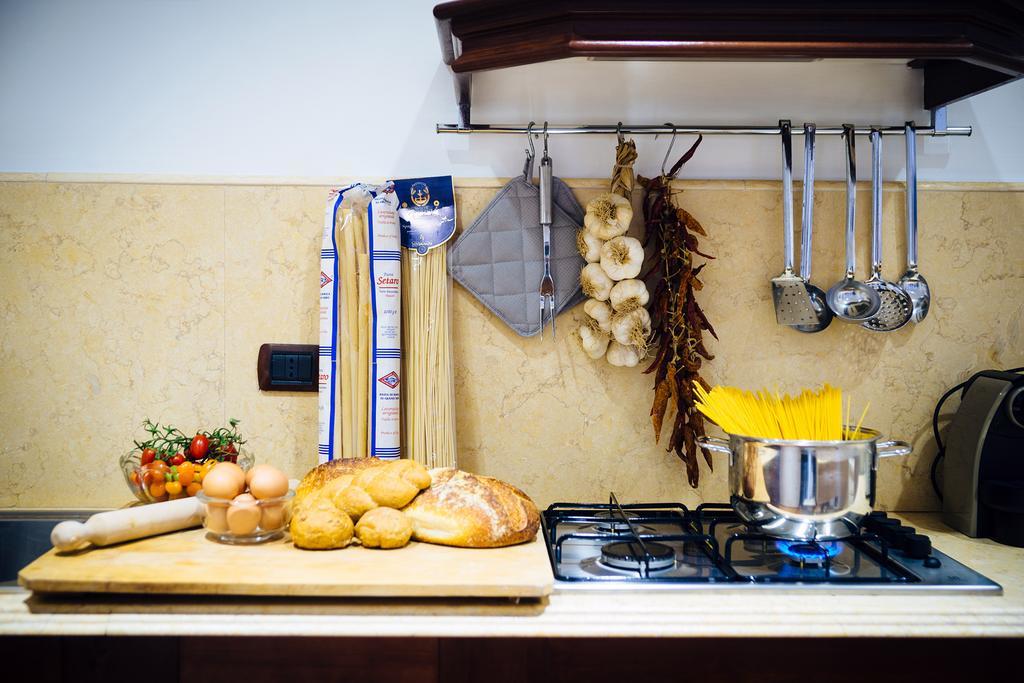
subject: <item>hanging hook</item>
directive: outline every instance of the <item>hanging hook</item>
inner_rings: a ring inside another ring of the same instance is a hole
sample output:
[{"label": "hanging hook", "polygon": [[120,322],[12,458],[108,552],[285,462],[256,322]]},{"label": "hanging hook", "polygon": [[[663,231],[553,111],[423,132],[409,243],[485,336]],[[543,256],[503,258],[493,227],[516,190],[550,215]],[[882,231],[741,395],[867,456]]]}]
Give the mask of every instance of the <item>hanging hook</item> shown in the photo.
[{"label": "hanging hook", "polygon": [[543,152],[543,158],[548,158],[548,122],[545,120],[543,128],[543,145],[544,143]]},{"label": "hanging hook", "polygon": [[617,123],[616,130],[617,140],[619,144],[624,143],[624,137],[622,131],[622,124],[621,120]]},{"label": "hanging hook", "polygon": [[536,122],[532,121],[527,125],[527,136],[528,146],[525,150],[526,156],[523,169],[523,177],[528,182],[532,182],[532,172],[535,153],[534,144],[532,134],[532,129]]},{"label": "hanging hook", "polygon": [[664,123],[665,126],[671,127],[672,131],[672,135],[669,146],[667,150],[661,166],[661,175],[664,176],[667,174],[665,167],[670,157],[676,137],[676,132],[677,132],[675,124],[671,123]]}]

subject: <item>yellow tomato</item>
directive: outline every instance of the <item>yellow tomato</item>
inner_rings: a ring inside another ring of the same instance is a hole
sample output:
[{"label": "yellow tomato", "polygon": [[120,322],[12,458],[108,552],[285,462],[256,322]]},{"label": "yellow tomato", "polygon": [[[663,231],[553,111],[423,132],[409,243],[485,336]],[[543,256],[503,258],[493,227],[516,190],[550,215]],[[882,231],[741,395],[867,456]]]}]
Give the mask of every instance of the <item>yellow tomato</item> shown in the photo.
[{"label": "yellow tomato", "polygon": [[172,496],[176,496],[182,492],[182,484],[178,481],[170,481],[165,483],[165,489],[168,494]]}]

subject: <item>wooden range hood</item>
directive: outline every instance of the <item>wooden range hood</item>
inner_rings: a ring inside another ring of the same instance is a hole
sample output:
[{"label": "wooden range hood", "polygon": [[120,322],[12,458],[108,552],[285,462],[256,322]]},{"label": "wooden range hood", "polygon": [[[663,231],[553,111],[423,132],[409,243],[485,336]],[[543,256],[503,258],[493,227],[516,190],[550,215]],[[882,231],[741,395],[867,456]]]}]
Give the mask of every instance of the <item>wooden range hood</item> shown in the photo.
[{"label": "wooden range hood", "polygon": [[452,71],[462,127],[470,124],[472,74],[477,71],[523,65],[571,57],[648,60],[739,61],[815,60],[825,58],[906,59],[910,67],[924,69],[923,108],[933,110],[1024,76],[1024,1],[1018,0],[918,0],[773,2],[764,0],[495,0],[458,0],[433,7],[444,61]]}]

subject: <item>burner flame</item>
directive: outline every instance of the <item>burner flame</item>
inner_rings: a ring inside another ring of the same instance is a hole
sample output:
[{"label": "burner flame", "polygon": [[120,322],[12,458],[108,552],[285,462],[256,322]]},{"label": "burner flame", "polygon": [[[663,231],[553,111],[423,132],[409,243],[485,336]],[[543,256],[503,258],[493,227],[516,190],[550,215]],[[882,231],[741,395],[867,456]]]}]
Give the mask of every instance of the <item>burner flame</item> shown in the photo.
[{"label": "burner flame", "polygon": [[826,559],[830,559],[839,554],[842,548],[840,542],[832,541],[817,542],[813,541],[794,541],[778,540],[775,545],[778,550],[790,558],[800,563],[817,564],[823,564]]}]

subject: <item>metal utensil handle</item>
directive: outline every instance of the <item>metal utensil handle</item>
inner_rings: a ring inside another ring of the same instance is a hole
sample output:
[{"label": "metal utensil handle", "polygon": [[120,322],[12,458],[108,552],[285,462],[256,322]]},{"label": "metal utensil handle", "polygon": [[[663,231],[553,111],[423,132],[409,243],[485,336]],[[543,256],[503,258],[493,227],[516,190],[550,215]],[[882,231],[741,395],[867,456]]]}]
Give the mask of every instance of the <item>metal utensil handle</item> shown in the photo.
[{"label": "metal utensil handle", "polygon": [[699,436],[697,440],[701,447],[713,452],[727,454],[731,454],[731,448],[729,442],[721,438],[704,436]]},{"label": "metal utensil handle", "polygon": [[856,192],[856,167],[855,144],[855,130],[852,124],[843,124],[846,155],[846,174],[847,196],[846,227],[845,243],[846,251],[846,266],[848,278],[853,278],[856,266],[855,247]]},{"label": "metal utensil handle", "polygon": [[887,440],[876,443],[877,454],[879,458],[895,457],[908,455],[913,452],[913,448],[910,443],[900,440]]},{"label": "metal utensil handle", "polygon": [[552,161],[550,157],[545,154],[541,160],[539,169],[540,187],[540,221],[541,225],[550,225],[552,222]]},{"label": "metal utensil handle", "polygon": [[803,188],[801,251],[800,273],[802,278],[809,281],[811,274],[812,250],[813,202],[814,194],[814,152],[816,125],[812,123],[804,123],[805,154]]},{"label": "metal utensil handle", "polygon": [[791,122],[787,120],[780,120],[779,124],[781,132],[783,164],[783,207],[784,229],[784,269],[787,274],[792,272],[794,261],[794,231],[792,197],[792,137]]},{"label": "metal utensil handle", "polygon": [[872,128],[870,135],[872,150],[872,276],[880,276],[882,253],[882,138],[880,130]]},{"label": "metal utensil handle", "polygon": [[906,122],[905,127],[906,149],[906,212],[907,234],[907,269],[913,271],[917,270],[917,174],[916,151],[916,136],[913,122]]}]

